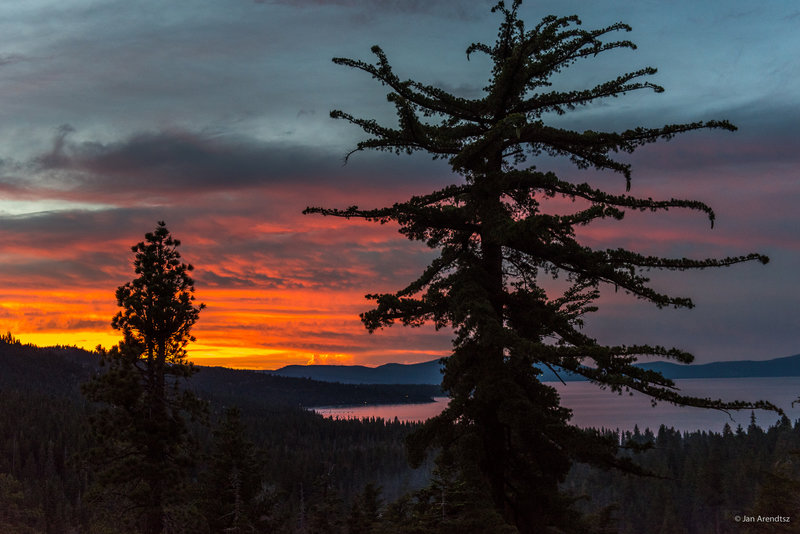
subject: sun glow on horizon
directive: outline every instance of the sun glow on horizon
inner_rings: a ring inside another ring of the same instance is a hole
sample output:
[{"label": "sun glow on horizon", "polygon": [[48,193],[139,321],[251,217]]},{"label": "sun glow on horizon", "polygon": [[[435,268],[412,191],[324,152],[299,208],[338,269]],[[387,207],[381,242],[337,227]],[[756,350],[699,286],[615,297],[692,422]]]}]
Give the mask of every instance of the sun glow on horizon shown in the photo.
[{"label": "sun glow on horizon", "polygon": [[[305,288],[278,290],[203,288],[196,291],[197,301],[207,304],[192,332],[196,339],[186,347],[189,359],[199,365],[263,370],[296,364],[356,364],[370,366],[391,362],[414,363],[444,356],[446,342],[429,339],[432,331],[415,329],[414,334],[401,327],[393,328],[371,336],[359,321],[358,313],[369,307],[360,290],[310,290]],[[87,288],[71,290],[18,289],[0,292],[0,330],[7,331],[21,342],[41,346],[73,346],[92,351],[99,345],[107,349],[122,341],[122,335],[111,328],[111,319],[118,310],[111,290]],[[407,350],[397,348],[398,339]]]}]

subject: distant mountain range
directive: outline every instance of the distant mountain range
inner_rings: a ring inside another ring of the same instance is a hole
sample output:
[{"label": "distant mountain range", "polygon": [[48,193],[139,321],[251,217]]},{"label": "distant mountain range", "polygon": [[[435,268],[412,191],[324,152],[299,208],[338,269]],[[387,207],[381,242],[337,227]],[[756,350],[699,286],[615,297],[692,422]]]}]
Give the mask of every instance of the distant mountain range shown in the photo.
[{"label": "distant mountain range", "polygon": [[[268,375],[258,371],[198,366],[199,372],[191,378],[187,386],[204,398],[215,399],[220,405],[279,406],[319,406],[420,403],[431,402],[433,397],[442,394],[437,386],[422,383],[374,385],[364,384],[345,384]],[[97,355],[74,347],[40,347],[0,341],[0,390],[20,390],[81,400],[80,385],[100,370]]]},{"label": "distant mountain range", "polygon": [[347,384],[430,384],[437,385],[441,383],[441,366],[438,359],[428,362],[413,364],[405,364],[391,363],[372,368],[359,365],[289,365],[273,371],[265,371],[274,375],[297,378],[310,378],[314,380]]},{"label": "distant mountain range", "polygon": [[743,378],[800,376],[800,354],[791,356],[760,361],[749,360],[716,362],[704,364],[685,365],[668,362],[656,362],[639,365],[644,368],[662,372],[667,378],[676,379],[701,378]]},{"label": "distant mountain range", "polygon": [[[386,364],[373,368],[357,365],[352,366],[340,365],[294,365],[286,366],[268,373],[281,376],[299,378],[309,378],[314,380],[347,384],[441,384],[441,366],[438,359],[428,362],[413,364]],[[668,362],[657,362],[636,364],[640,367],[661,372],[666,377],[672,379],[711,378],[740,378],[800,376],[800,354],[792,356],[760,361],[745,360],[741,361],[729,361],[687,365]],[[541,377],[541,381],[552,382],[560,380],[551,370],[545,370]],[[564,381],[583,381],[583,377],[564,372],[559,374]]]}]

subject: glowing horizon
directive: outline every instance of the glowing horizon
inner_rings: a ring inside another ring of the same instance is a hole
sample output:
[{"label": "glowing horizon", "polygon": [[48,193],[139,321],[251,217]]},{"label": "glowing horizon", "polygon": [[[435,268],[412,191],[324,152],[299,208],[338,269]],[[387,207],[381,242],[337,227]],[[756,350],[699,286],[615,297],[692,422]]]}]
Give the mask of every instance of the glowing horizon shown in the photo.
[{"label": "glowing horizon", "polygon": [[[428,350],[418,347],[405,350],[389,347],[381,348],[381,342],[396,341],[396,335],[381,339],[366,333],[355,310],[369,305],[361,296],[344,292],[328,295],[317,294],[316,308],[304,310],[291,306],[292,298],[302,299],[308,295],[291,293],[270,296],[267,291],[260,299],[247,290],[216,290],[203,291],[201,300],[207,305],[193,331],[196,340],[187,347],[189,359],[200,365],[253,369],[272,369],[292,364],[352,364],[379,365],[383,363],[418,363],[446,355],[447,351],[433,347]],[[111,319],[117,311],[112,291],[40,292],[39,297],[46,295],[51,302],[46,306],[40,301],[12,302],[5,293],[0,309],[5,315],[17,313],[32,305],[42,314],[51,316],[57,311],[58,319],[51,317],[46,325],[38,321],[39,315],[27,315],[29,321],[6,322],[6,330],[20,342],[41,346],[74,346],[92,351],[99,345],[107,349],[122,341],[120,333],[111,328]],[[330,337],[332,328],[338,338],[347,337],[357,342],[344,343]],[[333,312],[327,307],[335,305],[353,312]],[[359,356],[374,358],[373,363],[359,361]],[[326,331],[315,332],[316,325],[324,325]],[[441,337],[425,329],[427,336]],[[24,292],[29,298],[32,292]]]}]

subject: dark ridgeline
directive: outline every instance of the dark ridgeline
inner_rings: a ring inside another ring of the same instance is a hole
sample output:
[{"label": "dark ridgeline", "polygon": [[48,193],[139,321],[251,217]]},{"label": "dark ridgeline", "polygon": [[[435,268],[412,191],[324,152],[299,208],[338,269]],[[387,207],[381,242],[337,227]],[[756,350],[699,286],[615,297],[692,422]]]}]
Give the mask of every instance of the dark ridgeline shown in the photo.
[{"label": "dark ridgeline", "polygon": [[[221,404],[229,402],[235,404],[244,400],[249,404],[266,406],[297,407],[335,406],[419,403],[431,402],[433,397],[441,394],[440,388],[432,384],[349,384],[280,376],[253,370],[244,370],[216,367],[194,366],[198,372],[184,385],[199,396]],[[23,344],[7,334],[0,336],[0,390],[28,390],[76,400],[81,400],[80,385],[102,370],[99,365],[100,355],[73,346],[41,347]]]},{"label": "dark ridgeline", "polygon": [[403,364],[391,363],[378,366],[373,368],[359,365],[288,365],[272,371],[265,371],[273,375],[301,378],[309,378],[322,381],[357,384],[417,384],[440,385],[442,376],[441,363],[437,360],[413,364]]},{"label": "dark ridgeline", "polygon": [[[372,368],[353,365],[291,365],[267,372],[277,376],[300,377],[332,382],[359,384],[439,384],[441,380],[442,361],[437,360],[416,364],[388,364]],[[749,360],[727,361],[688,365],[669,362],[654,362],[636,363],[635,367],[656,371],[670,379],[724,378],[787,377],[800,376],[800,354],[792,356],[762,360]],[[541,382],[574,381],[587,381],[586,377],[567,372],[556,373],[546,368],[538,377]]]},{"label": "dark ridgeline", "polygon": [[[594,527],[576,512],[574,500],[558,488],[574,461],[638,471],[636,467],[617,454],[618,443],[607,436],[573,426],[554,389],[540,382],[540,371],[570,372],[618,392],[637,390],[661,401],[718,409],[775,408],[766,403],[724,402],[681,395],[662,374],[633,365],[640,356],[656,356],[687,363],[694,357],[681,349],[646,345],[603,345],[581,332],[584,314],[595,311],[601,285],[608,285],[660,307],[692,308],[692,300],[654,290],[645,274],[649,269],[695,270],[769,259],[758,254],[712,259],[664,258],[622,249],[605,250],[584,246],[577,240],[575,228],[606,219],[621,220],[627,210],[655,212],[678,208],[704,213],[713,225],[714,211],[701,201],[671,198],[664,200],[612,194],[589,183],[575,183],[528,165],[540,155],[567,158],[579,168],[619,173],[631,187],[631,167],[615,154],[630,153],[643,145],[701,129],[736,130],[729,122],[713,120],[621,131],[575,131],[555,126],[552,119],[598,101],[640,90],[664,91],[662,87],[642,79],[657,72],[649,67],[625,73],[591,88],[567,91],[552,89],[552,78],[577,62],[611,50],[636,48],[629,40],[603,41],[610,34],[631,29],[621,22],[595,31],[581,28],[579,18],[548,16],[529,30],[518,17],[519,0],[508,7],[501,1],[492,9],[503,17],[495,44],[474,43],[466,52],[487,54],[493,67],[481,98],[462,98],[437,87],[397,77],[381,47],[372,47],[376,63],[336,57],[334,63],[364,71],[390,90],[386,98],[396,107],[398,127],[390,127],[337,110],[330,113],[363,129],[370,136],[349,153],[370,149],[410,154],[419,151],[447,160],[460,181],[445,188],[379,209],[309,207],[304,213],[398,223],[402,234],[438,250],[440,254],[413,283],[395,293],[369,295],[377,307],[360,316],[370,332],[395,324],[448,326],[455,331],[453,354],[446,359],[442,386],[451,398],[448,408],[409,438],[410,460],[418,464],[429,450],[439,451],[440,470],[467,487],[475,504],[490,502],[480,520],[485,531],[514,527],[525,534],[557,529],[561,532],[586,532]],[[556,216],[542,209],[552,197],[574,200],[575,211]],[[548,295],[542,282],[556,276],[570,282],[562,294]]]},{"label": "dark ridgeline", "polygon": [[433,397],[442,395],[439,386],[428,384],[350,384],[273,375],[259,371],[236,370],[220,367],[197,367],[202,370],[192,380],[192,386],[195,390],[206,393],[216,399],[247,399],[253,403],[262,402],[266,404],[300,407],[347,406],[371,404],[400,404],[433,402]]}]

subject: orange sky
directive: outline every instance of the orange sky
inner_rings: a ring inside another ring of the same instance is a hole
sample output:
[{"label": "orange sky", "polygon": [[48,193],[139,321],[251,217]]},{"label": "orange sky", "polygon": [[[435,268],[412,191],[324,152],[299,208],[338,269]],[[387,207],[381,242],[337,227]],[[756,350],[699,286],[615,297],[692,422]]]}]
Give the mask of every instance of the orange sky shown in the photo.
[{"label": "orange sky", "polygon": [[[82,194],[94,202],[116,202],[120,205],[112,211],[52,212],[28,218],[7,218],[0,230],[0,330],[39,345],[113,346],[120,338],[109,326],[116,311],[114,289],[133,278],[131,247],[162,218],[181,243],[182,259],[195,265],[196,299],[206,304],[194,331],[198,341],[190,346],[189,356],[198,363],[270,370],[287,364],[332,363],[376,365],[391,362],[411,363],[431,360],[449,354],[450,333],[396,326],[369,335],[357,316],[371,307],[364,294],[396,291],[417,277],[434,255],[422,243],[411,243],[396,232],[396,226],[300,214],[307,205],[377,207],[435,189],[454,179],[443,164],[411,159],[423,172],[415,176],[389,156],[380,160],[352,163],[325,176],[306,178],[307,184],[284,183],[240,186],[237,190],[158,191],[162,207],[140,189],[139,197],[121,197],[102,187]],[[697,196],[717,209],[717,226],[712,230],[703,214],[678,210],[660,214],[633,212],[623,222],[607,221],[577,231],[584,244],[600,247],[627,247],[648,254],[683,256],[734,255],[757,250],[774,256],[770,266],[740,266],[711,273],[670,273],[654,276],[658,287],[694,297],[698,310],[660,311],[606,288],[600,311],[587,319],[587,331],[605,343],[645,343],[681,346],[698,354],[698,361],[762,356],[777,357],[792,352],[792,317],[780,311],[795,304],[780,282],[792,265],[780,251],[798,252],[790,229],[779,225],[782,204],[791,204],[791,181],[774,181],[770,188],[726,170],[723,175],[739,195],[726,197],[719,189],[696,187]],[[652,150],[646,184],[635,186],[633,191],[669,199],[672,189],[716,178],[725,168],[673,171],[662,182],[658,150]],[[385,165],[392,181],[376,188],[373,176]],[[326,182],[337,183],[344,171],[352,174],[347,188],[333,188]],[[579,207],[556,199],[548,209],[557,212]],[[750,207],[761,210],[756,220],[736,216]],[[610,188],[621,193],[625,185],[619,179]],[[765,338],[779,348],[763,349]]]},{"label": "orange sky", "polygon": [[[208,307],[202,312],[194,331],[197,341],[189,347],[190,358],[199,364],[264,369],[272,369],[289,364],[328,363],[352,364],[362,362],[377,364],[397,361],[410,363],[432,359],[445,355],[448,345],[447,336],[437,335],[426,329],[414,333],[422,343],[422,347],[409,346],[405,349],[386,345],[398,343],[399,337],[408,338],[410,334],[399,329],[368,335],[357,315],[368,305],[360,294],[352,292],[311,292],[307,291],[257,292],[250,290],[206,290],[196,294]],[[50,291],[4,292],[0,294],[0,313],[6,317],[14,315],[19,318],[14,321],[4,321],[4,326],[22,341],[43,346],[59,344],[76,346],[91,349],[100,344],[109,348],[121,338],[110,326],[110,319],[117,311],[111,291]]]},{"label": "orange sky", "polygon": [[[133,278],[131,248],[162,219],[180,241],[184,260],[195,265],[196,297],[209,307],[200,314],[190,355],[196,362],[269,369],[292,363],[331,362],[367,364],[426,361],[449,353],[450,333],[396,326],[368,335],[357,316],[371,307],[364,294],[396,291],[415,279],[434,256],[422,243],[407,242],[393,226],[300,215],[307,206],[378,208],[461,181],[443,160],[365,151],[343,159],[365,136],[358,127],[329,118],[336,108],[391,127],[397,122],[385,88],[363,73],[331,63],[334,55],[373,61],[369,47],[380,43],[399,76],[438,86],[466,98],[478,97],[492,72],[485,58],[463,54],[471,42],[494,40],[498,20],[482,2],[243,2],[197,10],[188,3],[170,3],[160,10],[142,10],[133,2],[112,10],[59,9],[59,31],[52,31],[52,5],[32,0],[22,9],[10,2],[0,18],[7,44],[0,60],[0,329],[38,345],[112,346],[119,338],[109,325],[116,311],[114,289]],[[602,27],[622,20],[634,28],[628,35],[639,47],[578,62],[557,76],[554,90],[580,90],[650,64],[659,71],[650,81],[666,87],[664,94],[641,91],[542,119],[566,129],[615,130],[723,118],[739,126],[739,132],[699,131],[619,156],[633,165],[632,195],[657,199],[688,198],[710,203],[718,215],[713,231],[703,215],[679,210],[662,213],[630,213],[622,223],[606,221],[578,231],[582,243],[595,247],[625,247],[648,254],[698,258],[763,252],[773,259],[768,266],[748,265],[700,273],[652,273],[656,288],[695,299],[696,310],[656,310],[606,287],[598,312],[587,318],[586,332],[605,343],[677,346],[695,353],[700,361],[774,358],[798,353],[800,206],[796,22],[786,2],[768,3],[745,13],[735,3],[714,5],[629,2],[610,7],[598,2],[524,2],[521,13],[530,28],[549,8],[580,14],[587,28]],[[625,193],[623,177],[577,170],[570,162],[541,156],[527,162],[575,183],[585,182],[613,193]]]},{"label": "orange sky", "polygon": [[[304,189],[298,192],[249,190],[237,194],[198,196],[187,210],[172,209],[174,223],[167,226],[182,243],[180,250],[184,260],[195,265],[196,298],[207,305],[193,331],[198,340],[189,347],[190,358],[200,364],[271,370],[289,364],[328,363],[377,365],[390,362],[412,363],[434,359],[449,354],[450,334],[429,328],[413,329],[397,326],[368,335],[357,315],[371,307],[365,293],[397,290],[415,278],[433,256],[422,243],[410,243],[397,233],[394,226],[299,214],[305,204],[347,205],[343,194]],[[140,215],[122,230],[115,231],[111,222],[96,218],[85,236],[71,228],[69,218],[43,230],[39,239],[24,239],[12,229],[0,232],[6,251],[6,268],[0,272],[0,328],[27,342],[43,345],[112,346],[120,339],[109,323],[116,310],[114,289],[133,277],[131,246],[156,225]],[[580,239],[593,246],[626,247],[657,254],[671,249],[696,256],[747,250],[747,235],[710,229],[703,214],[681,212],[659,215],[632,213],[622,223],[610,221],[579,230]],[[627,341],[653,342],[652,323],[646,329],[634,325],[650,321],[663,327],[654,342],[675,345],[674,332],[679,329],[692,333],[681,320],[698,326],[714,314],[657,313],[625,296],[607,290],[595,333],[610,344],[620,339],[603,335],[625,333]],[[698,304],[708,306],[707,294],[742,276],[733,270],[710,280],[694,274],[660,277],[666,286],[700,298]],[[387,196],[403,197],[413,193],[404,187],[362,194],[365,206],[385,204]],[[552,201],[551,211],[575,209],[571,202]],[[214,203],[219,214],[210,216],[195,207]],[[249,214],[226,212],[231,205]],[[765,288],[756,282],[751,290],[757,293]],[[65,228],[63,235],[53,226]]]},{"label": "orange sky", "polygon": [[[179,249],[185,261],[195,264],[196,298],[207,305],[193,331],[197,341],[189,346],[190,359],[200,364],[262,369],[272,369],[289,364],[330,363],[375,365],[391,362],[411,363],[435,359],[448,353],[449,335],[426,328],[410,331],[394,327],[370,336],[357,316],[371,305],[363,296],[382,285],[384,291],[394,289],[374,265],[361,264],[359,254],[343,249],[337,254],[326,253],[342,243],[356,241],[365,254],[376,254],[411,247],[426,256],[424,248],[409,244],[388,227],[303,216],[297,212],[292,229],[282,224],[245,221],[233,216],[223,222],[234,230],[226,236],[227,241],[250,240],[255,236],[279,242],[287,235],[306,244],[306,252],[295,258],[276,257],[263,250],[220,253],[220,243],[206,237],[222,222],[196,219],[172,233],[184,242]],[[5,290],[0,290],[0,327],[25,342],[41,345],[74,345],[88,349],[116,344],[120,337],[110,326],[111,317],[117,312],[114,289],[133,276],[130,247],[139,237],[132,237],[125,246],[118,239],[101,245],[108,252],[98,280],[89,273],[82,281],[78,272],[69,275],[76,287],[58,288],[58,270],[49,276],[39,272],[34,278],[49,288],[22,285],[25,277],[6,275]],[[20,245],[14,249],[18,262],[24,256],[54,265],[76,261],[91,253],[89,243],[77,244],[73,241],[71,246],[53,246],[46,249]],[[414,273],[407,267],[407,280],[398,280],[396,286],[411,279]],[[403,261],[386,258],[402,271]],[[308,264],[309,260],[319,264],[312,269]]]}]

